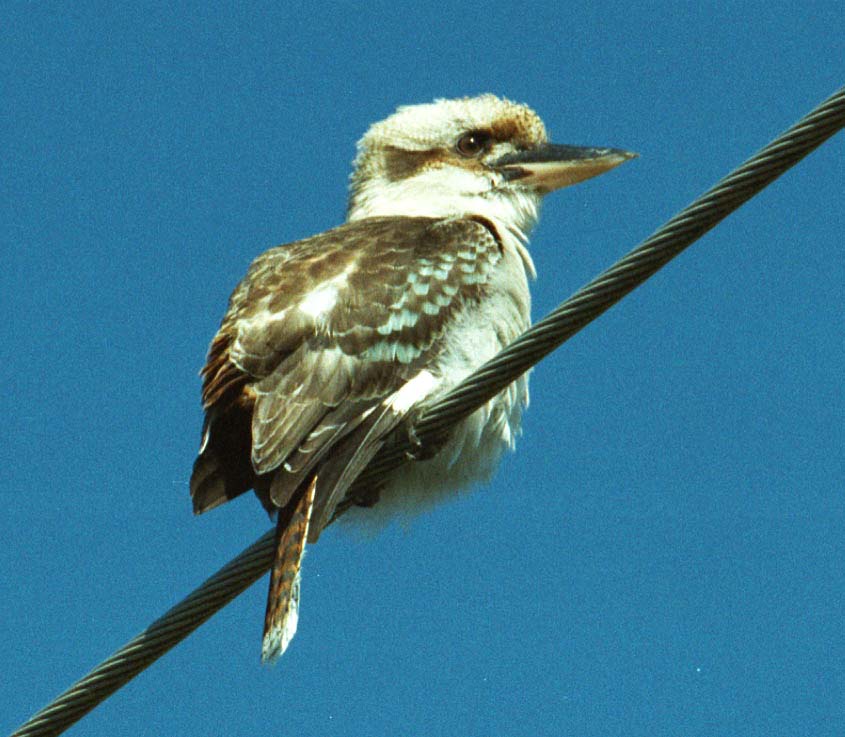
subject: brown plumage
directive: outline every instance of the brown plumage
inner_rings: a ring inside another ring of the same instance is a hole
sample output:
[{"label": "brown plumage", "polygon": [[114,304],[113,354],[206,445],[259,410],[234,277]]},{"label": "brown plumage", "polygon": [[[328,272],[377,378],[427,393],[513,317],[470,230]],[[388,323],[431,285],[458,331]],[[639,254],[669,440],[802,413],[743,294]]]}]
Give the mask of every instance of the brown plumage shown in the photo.
[{"label": "brown plumage", "polygon": [[355,480],[396,429],[515,339],[530,323],[529,281],[535,269],[525,244],[544,194],[612,169],[633,156],[621,150],[560,146],[548,143],[544,124],[531,108],[489,95],[401,108],[369,129],[360,142],[351,183],[346,225],[270,251],[257,258],[233,295],[202,372],[205,419],[202,443],[190,483],[194,510],[202,513],[253,488],[268,512],[278,515],[277,549],[268,601],[263,657],[271,661],[283,653],[297,622],[299,571],[304,550],[337,515],[359,505],[396,511],[425,507],[455,489],[490,478],[504,449],[512,447],[528,397],[527,379],[524,375],[456,425],[435,452],[386,476],[376,488]]},{"label": "brown plumage", "polygon": [[[313,517],[308,539],[315,541],[338,507],[373,505],[376,490],[368,489],[360,498],[346,499],[346,492],[408,410],[395,408],[390,399],[433,360],[445,328],[460,310],[483,297],[488,271],[501,259],[499,238],[489,223],[476,219],[376,218],[346,224],[324,234],[270,250],[256,260],[234,292],[201,374],[206,417],[201,448],[190,483],[195,513],[205,512],[253,488],[268,512],[278,512],[279,545],[268,602],[268,628],[291,606],[277,597],[288,597],[292,588],[280,587],[298,569],[301,553],[290,546],[287,530],[292,518]],[[309,497],[307,516],[301,508]]]}]

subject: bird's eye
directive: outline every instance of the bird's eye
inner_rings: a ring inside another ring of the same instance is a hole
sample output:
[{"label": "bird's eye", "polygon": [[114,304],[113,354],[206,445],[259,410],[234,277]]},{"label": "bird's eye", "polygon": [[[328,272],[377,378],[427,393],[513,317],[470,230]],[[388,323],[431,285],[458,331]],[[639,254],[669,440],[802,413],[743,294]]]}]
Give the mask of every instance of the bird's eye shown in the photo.
[{"label": "bird's eye", "polygon": [[488,149],[491,141],[491,135],[484,131],[471,131],[462,135],[458,140],[456,144],[456,149],[459,154],[464,157],[469,158],[477,157]]}]

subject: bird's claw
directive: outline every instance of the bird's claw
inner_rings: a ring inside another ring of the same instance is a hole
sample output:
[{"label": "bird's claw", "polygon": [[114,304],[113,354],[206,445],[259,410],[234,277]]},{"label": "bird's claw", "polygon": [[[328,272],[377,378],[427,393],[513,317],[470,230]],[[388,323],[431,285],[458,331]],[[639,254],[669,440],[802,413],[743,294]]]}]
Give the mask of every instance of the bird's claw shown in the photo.
[{"label": "bird's claw", "polygon": [[424,442],[417,434],[414,425],[410,424],[407,431],[407,440],[411,447],[405,451],[406,459],[410,461],[424,461],[433,458],[441,449],[445,443],[446,437],[433,439],[429,438]]}]

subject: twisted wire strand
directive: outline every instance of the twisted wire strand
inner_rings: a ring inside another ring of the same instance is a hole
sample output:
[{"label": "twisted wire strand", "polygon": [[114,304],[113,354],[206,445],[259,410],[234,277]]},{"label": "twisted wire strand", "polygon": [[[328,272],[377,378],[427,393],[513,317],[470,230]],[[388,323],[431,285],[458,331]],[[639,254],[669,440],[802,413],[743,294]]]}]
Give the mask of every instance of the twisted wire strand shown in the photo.
[{"label": "twisted wire strand", "polygon": [[[652,235],[539,321],[424,412],[414,425],[414,434],[422,445],[432,441],[485,403],[547,355],[649,278],[672,259],[787,170],[845,126],[845,88],[841,88],[804,117],[668,221]],[[399,465],[414,448],[411,442],[406,441],[389,446],[373,460],[355,485],[366,484]]]},{"label": "twisted wire strand", "polygon": [[496,356],[474,372],[422,416],[414,429],[421,441],[451,426],[498,393],[548,354],[642,283],[732,212],[826,140],[845,125],[845,88],[843,88],[698,198],[637,247],[530,328]]},{"label": "twisted wire strand", "polygon": [[[845,126],[845,88],[842,88],[666,223],[649,238],[551,312],[427,410],[413,427],[420,443],[431,442],[482,405],[644,281],[737,208]],[[151,664],[263,575],[272,564],[274,531],[270,530],[148,627],[21,726],[11,737],[58,735]],[[388,446],[361,476],[364,484],[403,462],[414,446],[408,438]]]},{"label": "twisted wire strand", "polygon": [[209,578],[183,600],[173,607],[39,712],[17,730],[12,736],[58,735],[150,665],[263,575],[272,563],[274,543],[274,530],[270,530]]}]

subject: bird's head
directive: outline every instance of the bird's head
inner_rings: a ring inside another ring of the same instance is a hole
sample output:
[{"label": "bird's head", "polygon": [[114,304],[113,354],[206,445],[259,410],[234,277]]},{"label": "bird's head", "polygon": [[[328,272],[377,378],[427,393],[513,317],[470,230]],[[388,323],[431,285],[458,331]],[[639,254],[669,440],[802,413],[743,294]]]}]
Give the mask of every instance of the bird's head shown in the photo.
[{"label": "bird's head", "polygon": [[487,94],[481,96],[400,107],[391,117],[372,125],[359,143],[351,185],[348,215],[349,221],[376,216],[425,216],[436,217],[481,215],[520,234],[527,232],[536,220],[541,199],[546,193],[602,174],[636,155],[616,149],[556,145],[548,142],[545,126],[536,113],[526,106]]}]

